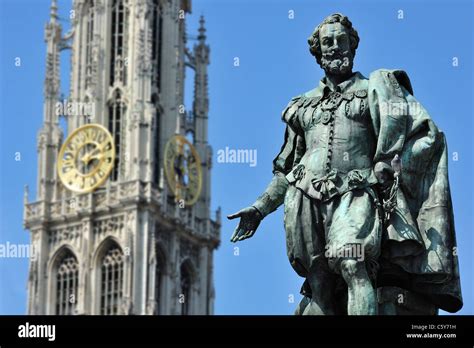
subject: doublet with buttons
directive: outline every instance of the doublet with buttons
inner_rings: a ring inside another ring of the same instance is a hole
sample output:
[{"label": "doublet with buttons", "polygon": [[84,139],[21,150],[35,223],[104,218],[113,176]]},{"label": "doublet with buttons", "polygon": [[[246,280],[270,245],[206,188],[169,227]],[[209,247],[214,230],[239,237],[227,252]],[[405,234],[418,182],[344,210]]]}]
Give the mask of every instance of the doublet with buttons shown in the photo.
[{"label": "doublet with buttons", "polygon": [[[290,184],[295,183],[296,187],[301,189],[311,197],[325,201],[352,189],[366,187],[376,183],[376,179],[373,173],[373,157],[375,152],[376,140],[372,127],[367,98],[367,81],[357,72],[353,78],[339,85],[336,90],[332,91],[322,82],[316,93],[311,93],[293,98],[283,113],[283,119],[297,136],[301,137],[305,144],[304,153],[298,163],[294,162],[290,172],[286,176]],[[285,146],[293,146],[287,142],[279,156],[286,156]],[[275,164],[286,162],[276,158]],[[281,168],[284,172],[289,168]]]},{"label": "doublet with buttons", "polygon": [[376,147],[376,137],[372,125],[368,103],[368,81],[359,73],[355,73],[351,78],[338,85],[335,90],[331,90],[322,80],[319,87],[303,95],[293,98],[282,114],[282,119],[287,125],[284,145],[274,162],[275,181],[254,206],[265,213],[265,208],[279,202],[271,197],[282,197],[275,191],[287,189],[284,196],[285,210],[285,228],[287,235],[287,251],[290,262],[298,274],[305,277],[311,269],[329,269],[336,273],[340,273],[341,255],[357,244],[362,251],[370,273],[373,277],[376,272],[376,263],[380,250],[381,232],[379,215],[373,200],[375,193],[370,187],[377,182],[373,169],[374,165],[373,160]]}]

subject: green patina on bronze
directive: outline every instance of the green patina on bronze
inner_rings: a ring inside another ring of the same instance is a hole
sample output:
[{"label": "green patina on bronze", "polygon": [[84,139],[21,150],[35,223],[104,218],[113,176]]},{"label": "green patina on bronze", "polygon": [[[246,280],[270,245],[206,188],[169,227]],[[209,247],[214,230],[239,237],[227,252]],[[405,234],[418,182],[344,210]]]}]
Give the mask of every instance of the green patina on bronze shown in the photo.
[{"label": "green patina on bronze", "polygon": [[286,127],[283,146],[273,162],[273,178],[264,193],[249,207],[229,216],[241,219],[231,239],[235,242],[252,237],[263,218],[284,204],[286,240],[289,260],[296,272],[305,279],[301,291],[303,298],[295,314],[436,314],[439,308],[451,312],[457,312],[462,306],[453,214],[448,177],[446,139],[422,105],[415,99],[409,78],[404,71],[381,69],[372,72],[368,79],[358,72],[352,73],[352,61],[360,39],[346,16],[335,14],[326,18],[309,38],[310,50],[326,73],[316,88],[292,99],[281,115]]}]

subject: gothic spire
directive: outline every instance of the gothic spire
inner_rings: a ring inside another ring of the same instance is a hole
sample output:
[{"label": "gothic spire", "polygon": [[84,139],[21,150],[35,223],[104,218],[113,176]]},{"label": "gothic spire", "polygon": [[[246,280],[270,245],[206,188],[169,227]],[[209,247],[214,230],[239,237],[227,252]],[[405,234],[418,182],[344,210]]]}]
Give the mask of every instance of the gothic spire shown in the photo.
[{"label": "gothic spire", "polygon": [[57,13],[58,8],[57,6],[57,2],[56,0],[52,0],[50,10],[50,23],[55,23],[58,18]]},{"label": "gothic spire", "polygon": [[38,200],[43,200],[48,201],[52,199],[55,193],[56,188],[55,183],[56,176],[55,165],[57,156],[62,138],[62,132],[58,122],[58,113],[56,109],[56,103],[58,102],[60,85],[60,59],[59,54],[60,50],[59,46],[61,39],[61,25],[58,20],[57,9],[57,1],[53,0],[51,4],[50,13],[50,19],[45,28],[46,56],[46,66],[44,84],[44,90],[43,125],[38,134],[38,185],[37,196]]},{"label": "gothic spire", "polygon": [[203,16],[201,14],[200,21],[199,19],[200,26],[198,30],[199,34],[198,36],[199,44],[204,44],[204,43],[206,39],[206,34],[205,36],[206,30],[204,24],[205,24],[205,20]]},{"label": "gothic spire", "polygon": [[[45,39],[47,46],[46,69],[46,73],[44,87],[45,97],[52,99],[56,102],[59,90],[59,53],[60,49],[59,46],[61,39],[61,24],[57,21],[58,17],[57,12],[58,9],[56,0],[52,0],[50,10],[50,21],[46,24],[45,33]],[[45,120],[53,120],[50,114],[45,115]]]},{"label": "gothic spire", "polygon": [[[197,117],[207,117],[208,106],[207,71],[207,66],[209,63],[209,47],[206,43],[206,36],[205,21],[203,16],[201,16],[199,21],[200,25],[198,31],[198,42],[194,47],[195,73],[194,96],[193,114]],[[200,141],[207,141],[207,140],[204,134],[197,134],[196,140]]]}]

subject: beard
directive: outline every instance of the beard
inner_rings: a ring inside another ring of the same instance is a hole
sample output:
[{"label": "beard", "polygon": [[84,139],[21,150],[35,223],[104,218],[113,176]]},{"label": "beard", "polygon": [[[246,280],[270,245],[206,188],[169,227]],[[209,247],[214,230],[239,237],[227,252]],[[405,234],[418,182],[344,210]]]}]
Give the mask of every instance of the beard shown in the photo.
[{"label": "beard", "polygon": [[351,72],[353,67],[353,56],[351,51],[349,50],[343,52],[339,51],[335,51],[323,53],[321,59],[321,67],[327,74],[334,75],[343,75],[347,74]]}]

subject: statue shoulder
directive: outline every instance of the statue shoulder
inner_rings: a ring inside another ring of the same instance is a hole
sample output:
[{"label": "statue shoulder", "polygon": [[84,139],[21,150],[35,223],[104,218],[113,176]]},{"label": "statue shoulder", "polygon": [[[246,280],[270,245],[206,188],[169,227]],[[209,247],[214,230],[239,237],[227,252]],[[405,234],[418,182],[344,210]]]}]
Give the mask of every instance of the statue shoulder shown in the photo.
[{"label": "statue shoulder", "polygon": [[413,91],[411,83],[407,73],[403,70],[397,69],[377,69],[370,74],[369,79],[369,89],[383,86],[396,89],[395,90],[400,89],[400,86],[404,87],[409,93],[413,95]]},{"label": "statue shoulder", "polygon": [[318,103],[322,96],[321,90],[318,87],[313,89],[292,98],[282,113],[282,120],[287,123],[292,124],[297,120],[297,116],[299,108],[306,108],[310,106],[314,106]]},{"label": "statue shoulder", "polygon": [[284,122],[288,123],[293,122],[291,121],[295,118],[298,108],[302,105],[300,105],[303,99],[304,99],[302,95],[299,95],[292,98],[283,111],[281,117]]},{"label": "statue shoulder", "polygon": [[292,130],[299,134],[302,134],[302,130],[299,123],[298,114],[299,109],[303,107],[308,98],[303,95],[298,95],[292,98],[286,107],[283,111],[281,117],[282,121],[286,123]]}]

